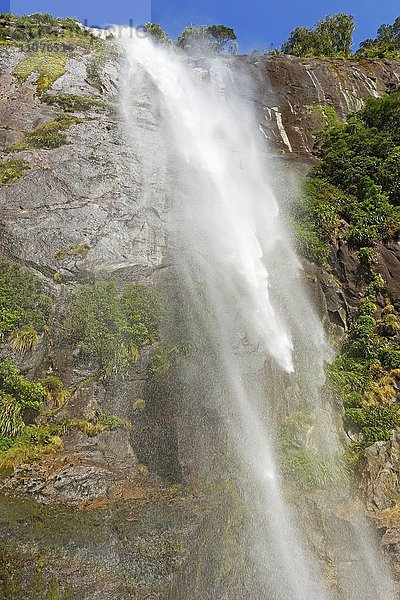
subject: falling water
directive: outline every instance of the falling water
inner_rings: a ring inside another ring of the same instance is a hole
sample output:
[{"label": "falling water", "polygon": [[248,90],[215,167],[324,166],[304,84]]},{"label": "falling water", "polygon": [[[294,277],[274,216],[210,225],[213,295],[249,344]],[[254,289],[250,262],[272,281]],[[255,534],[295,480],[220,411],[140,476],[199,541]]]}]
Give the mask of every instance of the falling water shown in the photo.
[{"label": "falling water", "polygon": [[[249,569],[257,582],[245,598],[316,600],[333,597],[317,559],[284,496],[276,455],[276,412],[284,412],[290,395],[296,398],[300,407],[305,405],[317,414],[313,444],[329,460],[339,448],[334,419],[320,398],[319,389],[323,381],[323,365],[329,354],[321,324],[310,305],[301,283],[301,266],[290,245],[279,215],[279,206],[269,183],[268,160],[250,99],[251,83],[237,63],[228,58],[190,59],[127,33],[123,41],[127,59],[127,71],[123,77],[122,106],[126,127],[133,138],[137,133],[135,122],[148,102],[155,107],[163,133],[164,144],[155,155],[153,147],[135,140],[142,164],[149,174],[157,162],[162,163],[170,175],[159,186],[169,199],[169,247],[181,290],[190,313],[186,327],[193,339],[200,340],[195,365],[186,367],[188,376],[218,410],[224,422],[225,432],[241,466],[238,482],[246,495]],[[392,598],[378,555],[366,537],[362,553],[370,555],[359,560],[366,565],[360,576],[368,579],[368,585],[342,584],[340,598]],[[378,582],[368,576],[372,561]]]}]

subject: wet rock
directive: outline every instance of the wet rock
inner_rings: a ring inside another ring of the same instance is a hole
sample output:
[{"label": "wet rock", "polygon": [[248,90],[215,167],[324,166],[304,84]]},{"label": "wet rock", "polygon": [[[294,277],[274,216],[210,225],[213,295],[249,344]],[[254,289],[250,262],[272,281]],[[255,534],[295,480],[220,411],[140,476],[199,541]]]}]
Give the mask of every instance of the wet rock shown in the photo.
[{"label": "wet rock", "polygon": [[[171,379],[163,387],[152,384],[144,414],[135,413],[134,400],[144,396],[148,383],[146,356],[118,386],[98,384],[93,365],[85,364],[76,348],[48,347],[44,341],[24,365],[33,374],[45,369],[46,360],[74,393],[60,415],[69,418],[88,418],[97,407],[133,420],[132,431],[104,432],[92,438],[77,430],[64,438],[64,450],[32,465],[20,466],[2,488],[8,496],[0,499],[0,535],[9,555],[2,564],[21,564],[16,600],[25,597],[37,572],[38,560],[45,556],[44,583],[54,580],[76,599],[187,598],[188,580],[194,585],[192,598],[207,598],[218,589],[218,597],[236,598],[241,571],[231,564],[223,580],[216,573],[226,557],[216,561],[209,540],[226,535],[229,504],[209,515],[211,492],[201,507],[188,495],[172,501],[156,474],[172,480],[188,480],[198,473],[210,478],[227,448],[215,447],[210,467],[210,456],[219,420],[208,405],[194,402],[189,387],[178,402]],[[53,150],[28,150],[15,155],[31,162],[33,168],[20,181],[0,189],[0,253],[32,267],[44,277],[60,310],[69,287],[79,282],[114,277],[122,284],[154,280],[165,272],[165,220],[167,197],[167,165],[158,118],[148,97],[138,97],[130,108],[137,117],[127,132],[116,102],[118,64],[111,59],[100,70],[100,83],[95,88],[88,79],[88,55],[67,61],[67,72],[53,84],[50,94],[76,94],[103,99],[104,103],[79,116],[84,120],[68,129],[68,144]],[[400,60],[358,61],[264,57],[256,60],[237,58],[254,79],[255,86],[251,93],[258,110],[260,126],[275,157],[295,158],[302,174],[310,167],[315,132],[323,123],[322,106],[333,106],[340,118],[360,107],[365,97],[379,95],[400,73]],[[23,139],[25,133],[56,117],[62,111],[39,100],[32,77],[20,86],[11,73],[23,55],[18,49],[0,47],[0,148],[4,150]],[[311,263],[305,265],[304,277],[320,313],[332,335],[340,341],[362,285],[363,274],[357,272],[356,256],[340,242],[332,259],[338,266],[336,279]],[[392,506],[398,467],[397,449],[386,445],[372,451],[368,492],[375,508]],[[379,260],[394,296],[398,279],[398,247],[381,247]],[[385,532],[387,546],[397,545],[397,531],[393,525]],[[314,546],[321,549],[324,523],[317,523]],[[151,165],[143,165],[139,157],[143,147],[155,158]],[[69,252],[84,243],[90,248],[86,257]],[[139,476],[140,462],[149,466],[150,476]],[[288,389],[286,403],[297,402],[296,391]],[[41,503],[34,503],[15,497],[23,493]],[[338,528],[344,533],[348,523],[342,518]],[[54,283],[53,274],[60,273],[62,285]],[[90,506],[93,511],[76,511],[76,507]],[[47,589],[36,594],[36,598],[45,597]],[[326,549],[327,565],[332,557]],[[351,558],[349,549],[344,561]]]},{"label": "wet rock", "polygon": [[105,431],[94,437],[88,437],[84,432],[76,431],[65,436],[63,450],[54,455],[48,455],[39,463],[31,465],[21,465],[15,468],[14,474],[6,479],[0,487],[5,490],[29,494],[41,503],[54,502],[68,504],[77,504],[101,498],[111,500],[117,491],[115,486],[119,483],[133,481],[138,475],[138,462],[129,440],[129,433],[125,431]]},{"label": "wet rock", "polygon": [[363,477],[362,482],[365,489],[365,493],[368,507],[373,510],[382,510],[391,508],[397,504],[400,500],[400,433],[395,433],[392,439],[386,442],[382,441],[377,442],[368,448],[364,453],[365,464],[363,468]]}]

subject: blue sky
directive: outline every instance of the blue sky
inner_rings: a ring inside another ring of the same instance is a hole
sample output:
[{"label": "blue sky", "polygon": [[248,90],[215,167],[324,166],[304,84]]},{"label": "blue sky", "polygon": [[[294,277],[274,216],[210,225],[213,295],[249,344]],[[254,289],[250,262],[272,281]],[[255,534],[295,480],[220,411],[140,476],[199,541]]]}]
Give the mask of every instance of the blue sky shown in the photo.
[{"label": "blue sky", "polygon": [[254,49],[268,49],[272,46],[278,46],[286,39],[293,28],[298,25],[310,26],[328,14],[343,12],[351,14],[355,17],[357,25],[355,37],[356,47],[361,40],[370,37],[374,37],[378,26],[383,23],[392,23],[396,17],[400,15],[400,0],[324,0],[320,2],[313,0],[276,0],[272,2],[265,0],[94,0],[75,0],[56,2],[52,0],[0,0],[0,7],[4,10],[8,5],[14,13],[21,14],[38,11],[51,13],[58,16],[75,16],[82,21],[86,18],[90,24],[128,23],[131,18],[136,26],[150,20],[159,22],[172,37],[176,37],[182,29],[192,21],[198,24],[225,24],[235,28],[242,53]]}]

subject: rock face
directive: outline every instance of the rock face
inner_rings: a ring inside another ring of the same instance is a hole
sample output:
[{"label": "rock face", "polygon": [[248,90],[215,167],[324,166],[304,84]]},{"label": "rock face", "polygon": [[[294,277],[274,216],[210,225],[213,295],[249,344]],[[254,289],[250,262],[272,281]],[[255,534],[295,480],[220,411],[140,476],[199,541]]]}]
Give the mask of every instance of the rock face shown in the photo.
[{"label": "rock face", "polygon": [[[293,56],[273,56],[253,59],[242,59],[258,84],[255,91],[259,109],[260,128],[274,149],[284,156],[298,159],[311,158],[314,141],[314,135],[324,124],[324,107],[332,107],[340,119],[344,119],[347,114],[361,108],[364,100],[369,97],[379,97],[391,86],[400,84],[400,60],[372,60],[298,58]],[[325,113],[327,119],[330,113]]]},{"label": "rock face", "polygon": [[[30,358],[19,365],[32,377],[43,376],[50,367],[74,392],[63,411],[66,418],[85,418],[96,406],[132,420],[132,431],[106,431],[92,438],[79,431],[65,436],[63,450],[33,465],[22,465],[3,484],[1,534],[0,562],[26,565],[19,579],[13,572],[5,573],[6,586],[18,579],[16,598],[44,596],[53,580],[62,581],[61,592],[73,591],[73,598],[175,598],[185,598],[188,577],[194,586],[192,599],[210,597],[203,581],[225,592],[232,583],[225,574],[225,556],[205,556],[203,541],[223,536],[231,496],[215,503],[214,517],[210,517],[209,497],[172,491],[169,485],[190,478],[194,470],[194,439],[202,435],[207,419],[198,406],[193,412],[175,402],[172,390],[149,385],[146,351],[124,381],[109,387],[93,380],[93,369],[64,345],[52,347],[45,338]],[[101,101],[84,111],[72,113],[77,120],[67,131],[68,143],[53,149],[34,149],[10,152],[10,147],[23,141],[25,134],[58,117],[62,110],[38,97],[34,73],[22,84],[12,73],[24,54],[14,48],[0,47],[0,148],[3,160],[14,156],[30,162],[32,167],[21,180],[0,188],[0,254],[35,269],[55,300],[54,326],[58,321],[67,291],[77,283],[114,277],[119,284],[161,281],[168,286],[165,220],[168,200],[166,190],[167,160],[162,160],[163,145],[155,111],[145,98],[137,98],[131,130],[126,131],[118,103],[119,66],[115,57],[105,61],[99,72],[100,85],[94,85],[89,75],[90,55],[83,51],[66,62],[66,73],[52,84],[49,95],[74,94]],[[299,59],[294,57],[235,58],[254,81],[253,98],[258,109],[259,126],[275,156],[297,160],[303,171],[311,165],[314,135],[326,118],[322,106],[332,107],[340,118],[360,107],[365,97],[381,95],[389,85],[400,81],[400,61]],[[316,265],[306,264],[305,276],[322,317],[336,339],[342,335],[362,284],[353,255],[344,243],[334,249],[338,277],[334,279]],[[375,511],[394,507],[399,476],[398,438],[394,441],[372,446],[366,456],[369,477],[366,491]],[[400,267],[398,245],[379,248],[379,268],[389,283],[392,296],[397,298]],[[27,581],[45,554],[42,589],[27,597]],[[143,165],[140,160],[141,144],[153,149],[154,164]],[[397,545],[400,540],[394,526],[386,529],[387,545]],[[42,504],[14,498],[18,491]],[[148,396],[147,407],[133,401]],[[231,538],[225,544],[232,549]]]},{"label": "rock face", "polygon": [[370,508],[374,509],[383,510],[395,507],[400,499],[400,437],[397,432],[392,440],[377,442],[367,449],[364,456],[366,463],[364,470],[366,476],[363,480],[366,490],[366,497],[371,504]]}]

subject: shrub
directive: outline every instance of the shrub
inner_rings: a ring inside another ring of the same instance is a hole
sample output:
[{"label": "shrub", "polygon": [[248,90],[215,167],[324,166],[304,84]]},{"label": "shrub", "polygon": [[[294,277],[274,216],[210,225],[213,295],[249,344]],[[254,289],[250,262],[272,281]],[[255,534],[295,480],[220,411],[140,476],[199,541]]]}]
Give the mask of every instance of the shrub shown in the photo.
[{"label": "shrub", "polygon": [[392,406],[370,405],[365,404],[360,408],[346,409],[344,413],[344,423],[347,428],[356,428],[361,434],[361,445],[359,441],[359,447],[367,447],[378,441],[385,441],[391,438],[393,429],[400,427],[400,408],[397,404]]},{"label": "shrub", "polygon": [[294,232],[297,250],[302,255],[310,260],[325,265],[330,248],[329,244],[340,222],[339,207],[347,200],[342,192],[325,180],[317,178],[307,178],[304,183],[302,193],[290,210],[290,223]]},{"label": "shrub", "polygon": [[[370,269],[374,263],[376,259],[376,254],[374,249],[370,247],[360,247],[358,251],[358,257],[361,263],[369,267]],[[362,244],[358,244],[359,246]]]},{"label": "shrub", "polygon": [[[332,117],[326,120],[326,125],[317,136],[316,151],[321,159],[320,164],[312,169],[305,185],[304,192],[291,209],[290,216],[293,222],[299,252],[310,259],[323,264],[328,256],[330,242],[340,224],[347,225],[346,238],[349,244],[359,249],[359,259],[371,269],[374,261],[372,246],[377,242],[396,237],[400,231],[399,187],[400,149],[400,92],[396,91],[381,98],[368,99],[364,107],[357,113],[349,117],[345,124]],[[320,107],[309,107],[315,111]]]},{"label": "shrub", "polygon": [[51,375],[46,376],[46,377],[39,380],[38,383],[43,386],[46,394],[45,396],[47,403],[51,406],[55,407],[59,407],[63,406],[70,396],[70,393],[68,389],[66,389],[62,381],[58,377]]},{"label": "shrub", "polygon": [[88,49],[98,46],[101,40],[96,39],[90,31],[83,29],[75,19],[67,18],[54,18],[50,15],[42,13],[36,13],[22,16],[6,13],[0,15],[0,44],[19,46],[25,51],[31,52],[35,51],[53,53],[57,51],[72,51],[76,48]]},{"label": "shrub", "polygon": [[22,407],[15,397],[9,394],[3,394],[1,391],[0,396],[0,435],[12,438],[18,435],[23,429],[25,424],[24,423],[22,413]]},{"label": "shrub", "polygon": [[9,439],[12,443],[3,445],[3,451],[8,451],[14,443],[13,438],[22,435],[25,430],[26,423],[34,412],[38,411],[41,407],[46,392],[43,386],[39,383],[30,382],[25,379],[9,360],[0,362],[0,437]]},{"label": "shrub", "polygon": [[35,348],[39,340],[39,335],[35,329],[31,325],[27,325],[22,328],[18,330],[13,331],[10,336],[11,344],[12,347],[15,352],[23,354]]},{"label": "shrub", "polygon": [[171,369],[181,357],[185,356],[190,346],[188,343],[184,343],[171,347],[167,348],[157,345],[151,356],[149,367],[149,372],[156,376],[163,376],[168,374]]},{"label": "shrub", "polygon": [[393,337],[397,335],[400,331],[400,327],[398,319],[396,315],[392,313],[387,313],[382,315],[382,318],[377,321],[377,330],[378,334],[384,337]]},{"label": "shrub", "polygon": [[133,426],[130,421],[111,414],[106,413],[102,411],[97,411],[90,419],[72,419],[64,418],[56,426],[61,435],[64,435],[69,432],[75,430],[81,431],[90,437],[94,437],[107,430],[110,431],[114,431],[120,429],[129,429]]},{"label": "shrub", "polygon": [[115,415],[103,415],[102,419],[107,430],[114,431],[118,429],[131,429],[131,424],[129,420],[121,418]]},{"label": "shrub", "polygon": [[46,392],[42,384],[28,381],[21,375],[19,370],[14,366],[10,360],[0,361],[0,389],[2,394],[13,396],[23,411],[28,409],[36,411],[40,409],[45,396]]},{"label": "shrub", "polygon": [[39,427],[35,425],[30,425],[25,427],[19,435],[12,440],[12,444],[0,452],[0,475],[4,477],[10,475],[16,465],[29,463],[40,459],[43,455],[60,450],[62,446],[62,441],[55,431],[49,426],[45,426]]},{"label": "shrub", "polygon": [[311,413],[303,410],[304,411],[297,411],[288,416],[285,420],[281,428],[278,443],[282,449],[287,449],[298,444],[297,443],[298,437],[302,435],[313,423],[313,417]]},{"label": "shrub", "polygon": [[196,27],[193,23],[182,31],[177,41],[177,46],[182,49],[193,54],[206,54],[219,53],[226,51],[231,54],[235,54],[237,49],[236,40],[236,35],[232,29],[223,25],[218,25],[208,26],[204,25]]},{"label": "shrub", "polygon": [[358,435],[357,439],[353,440],[347,456],[352,466],[357,465],[364,449],[377,441],[390,439],[393,429],[400,427],[400,406],[392,403],[395,395],[394,384],[400,373],[400,350],[398,343],[393,338],[398,330],[398,322],[392,305],[387,305],[382,312],[382,318],[375,322],[374,316],[377,307],[373,301],[376,297],[376,293],[382,289],[383,279],[376,274],[367,287],[368,294],[360,303],[358,316],[351,325],[347,341],[340,356],[327,368],[332,386],[344,405],[343,421],[345,429],[355,431]]},{"label": "shrub", "polygon": [[140,347],[147,344],[153,343],[158,340],[158,326],[163,314],[163,305],[159,295],[155,289],[149,286],[140,284],[126,286],[122,296],[122,307],[127,320],[128,328],[128,332],[133,338],[136,347]]},{"label": "shrub", "polygon": [[3,340],[13,332],[15,333],[15,343],[19,348],[21,339],[22,347],[28,347],[37,340],[36,336],[44,330],[50,312],[51,304],[50,298],[44,294],[44,286],[41,280],[30,271],[13,262],[0,258],[0,340]]},{"label": "shrub", "polygon": [[161,301],[156,291],[148,286],[142,285],[127,286],[121,297],[118,293],[114,282],[104,282],[93,285],[82,285],[77,287],[70,296],[67,303],[67,311],[63,326],[63,334],[66,340],[77,345],[84,356],[96,361],[104,377],[121,376],[132,363],[136,361],[141,347],[154,342],[158,338],[157,329],[161,314]]},{"label": "shrub", "polygon": [[386,370],[390,371],[400,369],[400,350],[395,347],[387,346],[380,349],[379,358],[382,365]]}]

